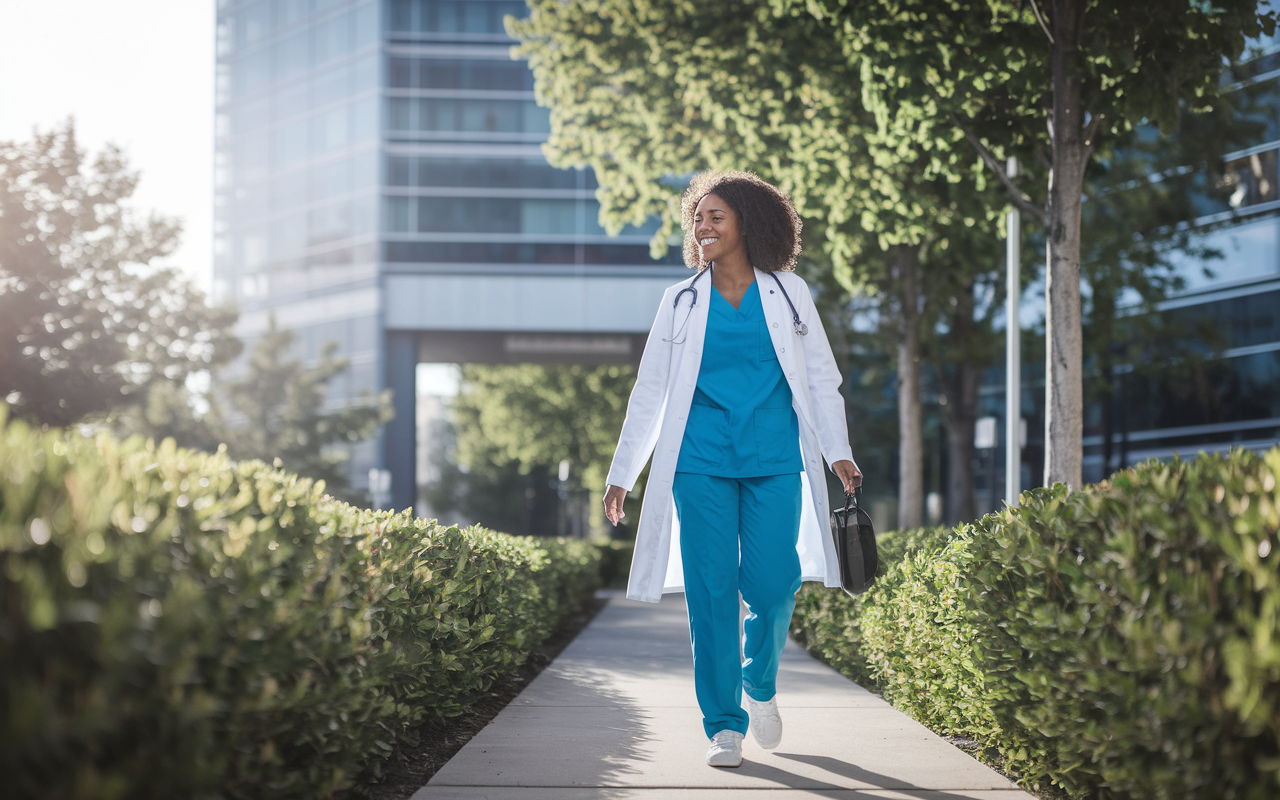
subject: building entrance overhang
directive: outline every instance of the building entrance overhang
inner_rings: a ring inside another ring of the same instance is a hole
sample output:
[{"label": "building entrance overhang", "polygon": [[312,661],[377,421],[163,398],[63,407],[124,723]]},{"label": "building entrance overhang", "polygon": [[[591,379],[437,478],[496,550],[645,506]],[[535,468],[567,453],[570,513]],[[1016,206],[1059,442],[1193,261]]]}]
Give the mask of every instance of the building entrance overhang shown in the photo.
[{"label": "building entrance overhang", "polygon": [[[688,275],[687,269],[655,268],[650,275],[623,274],[615,276],[598,274],[580,275],[511,274],[501,275],[433,274],[393,274],[384,276],[384,327],[391,331],[465,331],[530,334],[647,334],[665,289]],[[504,352],[550,353],[559,345],[546,338],[503,342]],[[583,356],[622,345],[596,339],[581,350]]]}]

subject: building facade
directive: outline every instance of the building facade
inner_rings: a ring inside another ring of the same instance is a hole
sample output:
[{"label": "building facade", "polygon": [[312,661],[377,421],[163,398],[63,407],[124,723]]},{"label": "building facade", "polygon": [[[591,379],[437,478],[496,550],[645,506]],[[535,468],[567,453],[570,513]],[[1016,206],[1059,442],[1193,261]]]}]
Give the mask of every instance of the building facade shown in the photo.
[{"label": "building facade", "polygon": [[391,471],[390,503],[399,509],[412,505],[416,491],[414,373],[417,362],[637,361],[661,291],[686,274],[675,252],[661,263],[649,258],[649,230],[631,229],[610,238],[600,226],[591,170],[557,170],[545,162],[540,147],[549,133],[549,113],[534,102],[532,77],[525,63],[512,59],[503,19],[528,13],[521,0],[218,0],[214,294],[242,309],[240,334],[250,342],[272,322],[296,332],[303,355],[314,358],[325,342],[336,341],[351,367],[331,388],[330,405],[355,402],[392,388],[397,416],[375,440],[354,447],[349,472],[356,489],[367,488],[371,469]]}]

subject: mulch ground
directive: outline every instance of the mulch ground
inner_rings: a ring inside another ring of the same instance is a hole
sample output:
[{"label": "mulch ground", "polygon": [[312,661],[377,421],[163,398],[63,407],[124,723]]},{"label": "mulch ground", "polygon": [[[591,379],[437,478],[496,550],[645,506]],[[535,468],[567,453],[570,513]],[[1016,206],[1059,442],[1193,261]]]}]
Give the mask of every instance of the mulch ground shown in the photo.
[{"label": "mulch ground", "polygon": [[419,744],[415,747],[401,747],[381,765],[382,778],[376,783],[366,785],[349,793],[349,800],[407,800],[530,683],[578,634],[606,604],[608,600],[597,598],[577,612],[570,614],[540,646],[532,652],[516,671],[498,679],[485,698],[474,704],[458,717],[428,722],[419,731]]}]

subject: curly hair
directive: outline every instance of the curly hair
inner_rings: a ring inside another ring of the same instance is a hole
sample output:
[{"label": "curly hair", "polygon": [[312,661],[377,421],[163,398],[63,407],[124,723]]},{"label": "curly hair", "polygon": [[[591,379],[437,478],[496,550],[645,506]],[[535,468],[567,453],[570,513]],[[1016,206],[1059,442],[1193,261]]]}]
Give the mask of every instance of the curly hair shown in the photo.
[{"label": "curly hair", "polygon": [[682,197],[681,208],[681,223],[684,234],[684,261],[690,269],[705,269],[709,263],[702,261],[694,230],[694,218],[697,205],[708,194],[715,194],[726,202],[736,215],[739,228],[744,239],[748,261],[752,266],[765,272],[794,271],[801,249],[802,223],[790,198],[781,190],[752,173],[737,171],[712,171],[696,174]]}]

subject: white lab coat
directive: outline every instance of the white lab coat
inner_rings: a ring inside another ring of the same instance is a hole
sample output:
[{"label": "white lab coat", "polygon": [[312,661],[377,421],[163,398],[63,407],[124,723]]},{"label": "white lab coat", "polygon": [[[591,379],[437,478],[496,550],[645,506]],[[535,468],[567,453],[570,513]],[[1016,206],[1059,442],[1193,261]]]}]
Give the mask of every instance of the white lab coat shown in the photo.
[{"label": "white lab coat", "polygon": [[[711,275],[707,275],[697,282],[698,300],[690,312],[691,292],[682,295],[678,310],[672,306],[679,291],[693,284],[693,276],[666,290],[646,344],[607,482],[631,491],[651,453],[654,459],[645,492],[626,596],[633,600],[657,603],[663,593],[684,591],[684,581],[679,543],[679,524],[671,491],[686,420],[698,378],[711,293]],[[828,497],[821,459],[824,455],[829,464],[852,459],[843,400],[838,390],[841,379],[807,283],[793,272],[776,272],[809,334],[801,336],[794,332],[791,309],[770,274],[755,270],[766,323],[779,361],[790,386],[799,423],[801,453],[803,461],[801,523],[797,546],[803,580],[823,581],[826,586],[839,587],[839,568],[828,526]]]}]

